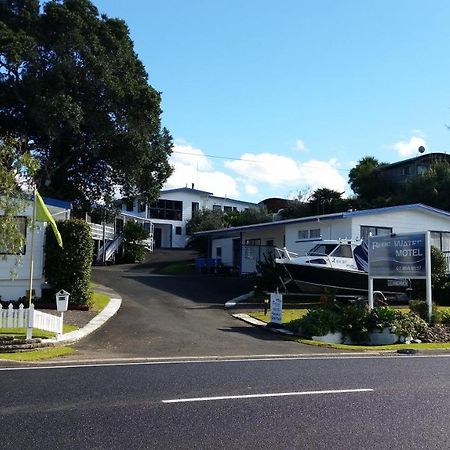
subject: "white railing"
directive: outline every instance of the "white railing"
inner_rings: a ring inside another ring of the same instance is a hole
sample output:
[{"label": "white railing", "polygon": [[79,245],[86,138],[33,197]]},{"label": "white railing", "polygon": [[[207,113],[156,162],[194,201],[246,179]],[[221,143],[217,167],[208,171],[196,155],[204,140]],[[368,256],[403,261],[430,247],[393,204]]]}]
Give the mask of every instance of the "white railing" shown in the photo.
[{"label": "white railing", "polygon": [[123,240],[123,238],[122,234],[120,234],[113,240],[106,243],[105,246],[105,250],[103,244],[99,249],[97,257],[97,261],[98,263],[105,262],[109,261],[114,255],[118,249]]},{"label": "white railing", "polygon": [[[113,240],[115,235],[114,232],[114,227],[106,225],[105,226],[104,228],[102,224],[90,223],[89,224],[91,228],[92,236],[93,240],[102,240],[105,236],[105,240]],[[103,230],[105,227],[105,235],[104,237],[103,234]]]},{"label": "white railing", "polygon": [[29,309],[24,308],[23,304],[20,304],[18,309],[14,309],[11,302],[6,310],[0,304],[0,328],[8,329],[23,328],[27,328],[27,339],[31,338],[32,332],[32,328],[36,328],[47,331],[56,333],[58,336],[62,335],[63,329],[63,319],[61,317],[35,310],[33,303]]}]

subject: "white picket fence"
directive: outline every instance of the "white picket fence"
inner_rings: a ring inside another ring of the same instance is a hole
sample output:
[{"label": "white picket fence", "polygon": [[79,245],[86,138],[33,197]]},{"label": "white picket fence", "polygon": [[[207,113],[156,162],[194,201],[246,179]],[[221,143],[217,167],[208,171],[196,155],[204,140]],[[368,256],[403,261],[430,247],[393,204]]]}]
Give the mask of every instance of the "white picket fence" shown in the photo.
[{"label": "white picket fence", "polygon": [[7,310],[0,305],[0,328],[10,329],[17,328],[27,328],[27,338],[31,338],[33,328],[37,328],[43,330],[56,333],[58,337],[62,335],[63,329],[63,318],[50,314],[35,310],[32,303],[30,308],[24,308],[23,304],[20,304],[18,309],[14,309],[12,304],[9,304]]}]

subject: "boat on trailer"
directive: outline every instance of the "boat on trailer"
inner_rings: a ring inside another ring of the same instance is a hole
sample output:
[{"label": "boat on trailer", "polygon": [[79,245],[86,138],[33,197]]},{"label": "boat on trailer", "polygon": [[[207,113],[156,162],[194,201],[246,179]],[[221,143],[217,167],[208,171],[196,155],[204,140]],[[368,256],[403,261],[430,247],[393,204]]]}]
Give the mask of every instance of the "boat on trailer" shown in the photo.
[{"label": "boat on trailer", "polygon": [[[293,281],[301,292],[311,294],[320,294],[327,288],[336,290],[339,295],[355,296],[368,294],[368,250],[366,242],[361,240],[338,239],[340,240],[319,240],[303,257],[284,248],[276,250],[277,254],[275,259],[276,263],[284,267],[285,276],[283,280],[283,285]],[[379,279],[374,279],[374,291],[378,291],[387,296],[394,296],[405,295],[407,290],[410,286],[410,281],[406,279],[399,280]]]}]

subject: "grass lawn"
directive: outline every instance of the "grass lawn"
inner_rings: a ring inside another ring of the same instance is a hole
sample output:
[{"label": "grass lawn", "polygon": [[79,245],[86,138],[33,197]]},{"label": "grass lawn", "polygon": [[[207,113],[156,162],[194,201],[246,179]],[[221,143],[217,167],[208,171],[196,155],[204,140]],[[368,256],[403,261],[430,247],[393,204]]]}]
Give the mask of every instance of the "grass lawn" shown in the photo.
[{"label": "grass lawn", "polygon": [[[291,321],[302,317],[307,314],[308,310],[306,307],[301,309],[287,309],[283,310],[282,315],[282,322],[287,323]],[[264,315],[264,312],[253,312],[249,313],[250,316],[256,319],[266,322],[270,322],[270,309],[268,309],[267,315]]]},{"label": "grass lawn", "polygon": [[159,270],[158,271],[159,274],[168,275],[182,275],[193,274],[195,271],[195,261],[183,261],[181,262],[173,263],[166,266]]},{"label": "grass lawn", "polygon": [[[25,337],[26,333],[26,328],[9,328],[5,329],[0,327],[0,336],[6,336]],[[50,332],[33,328],[33,338],[55,338],[55,333]],[[78,327],[71,325],[63,324],[63,333],[67,333],[78,329]]]},{"label": "grass lawn", "polygon": [[98,312],[102,311],[109,302],[110,301],[110,297],[106,294],[100,292],[94,291],[92,291],[92,293],[90,301],[90,310],[93,311]]},{"label": "grass lawn", "polygon": [[4,360],[21,361],[34,361],[53,358],[63,356],[69,355],[75,353],[75,350],[69,347],[55,347],[53,348],[47,348],[28,352],[8,353],[0,353],[0,359]]}]

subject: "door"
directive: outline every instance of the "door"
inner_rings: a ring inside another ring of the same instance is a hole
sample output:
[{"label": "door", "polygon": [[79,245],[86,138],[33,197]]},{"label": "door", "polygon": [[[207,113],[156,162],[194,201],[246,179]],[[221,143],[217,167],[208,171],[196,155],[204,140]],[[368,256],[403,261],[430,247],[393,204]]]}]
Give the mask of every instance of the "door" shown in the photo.
[{"label": "door", "polygon": [[161,248],[162,234],[162,229],[158,227],[155,227],[154,230],[154,237],[153,235],[154,241],[154,247],[157,248]]},{"label": "door", "polygon": [[240,271],[241,257],[241,240],[239,239],[233,239],[232,244],[233,263],[233,267],[239,268]]}]

